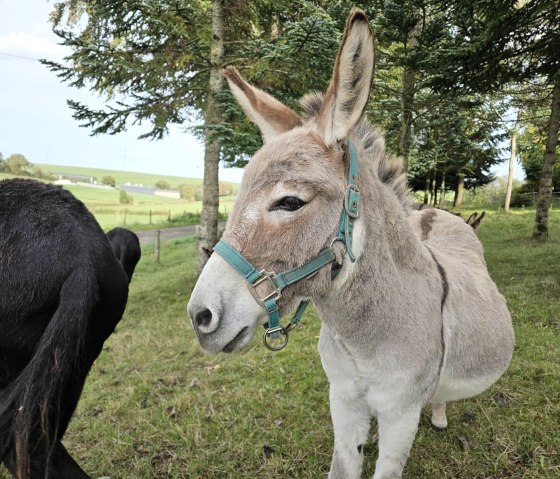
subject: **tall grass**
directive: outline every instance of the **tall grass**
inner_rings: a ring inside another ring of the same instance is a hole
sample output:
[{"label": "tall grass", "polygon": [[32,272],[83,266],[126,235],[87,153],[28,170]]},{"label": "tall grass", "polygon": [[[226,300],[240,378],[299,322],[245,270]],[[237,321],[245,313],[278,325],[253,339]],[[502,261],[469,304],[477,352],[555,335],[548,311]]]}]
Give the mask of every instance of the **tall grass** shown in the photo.
[{"label": "tall grass", "polygon": [[[264,349],[258,337],[244,354],[209,356],[200,350],[186,315],[186,304],[195,280],[195,241],[191,238],[175,242],[162,250],[161,264],[155,264],[150,248],[146,249],[131,286],[131,293],[126,314],[90,374],[77,412],[64,442],[91,477],[109,476],[113,479],[182,478],[187,479],[321,478],[328,470],[333,442],[328,403],[328,387],[316,348],[320,322],[313,310],[307,313],[284,351],[275,354]],[[537,479],[560,478],[560,213],[554,212],[551,218],[551,240],[545,244],[530,240],[534,213],[506,215],[490,213],[480,231],[489,269],[507,299],[516,326],[517,344],[512,365],[497,385],[478,397],[448,405],[449,426],[446,431],[434,431],[425,412],[405,472],[405,478],[440,479],[525,478]],[[373,475],[377,444],[367,444],[364,478]]]}]

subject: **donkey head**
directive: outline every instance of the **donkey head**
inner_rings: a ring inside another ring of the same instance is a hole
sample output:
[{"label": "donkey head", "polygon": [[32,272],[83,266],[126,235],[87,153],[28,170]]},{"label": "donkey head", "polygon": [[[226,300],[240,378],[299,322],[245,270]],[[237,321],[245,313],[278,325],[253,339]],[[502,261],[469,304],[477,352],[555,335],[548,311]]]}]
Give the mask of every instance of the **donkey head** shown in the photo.
[{"label": "donkey head", "polygon": [[[374,56],[373,35],[363,11],[354,8],[348,19],[330,83],[324,98],[314,95],[303,101],[310,114],[306,120],[264,92],[248,84],[233,67],[226,68],[224,74],[234,95],[247,115],[261,129],[264,144],[247,165],[236,202],[227,223],[223,238],[258,269],[277,272],[301,265],[328,246],[335,237],[346,188],[346,142],[352,129],[359,121],[368,100],[373,72]],[[191,296],[188,311],[200,343],[208,352],[232,351],[247,344],[258,326],[266,322],[266,311],[252,296],[249,283],[219,255],[213,254],[201,274]],[[288,314],[300,300],[325,293],[331,285],[331,264],[309,278],[287,287],[278,301],[280,315]],[[338,261],[342,264],[344,251],[340,248]]]}]

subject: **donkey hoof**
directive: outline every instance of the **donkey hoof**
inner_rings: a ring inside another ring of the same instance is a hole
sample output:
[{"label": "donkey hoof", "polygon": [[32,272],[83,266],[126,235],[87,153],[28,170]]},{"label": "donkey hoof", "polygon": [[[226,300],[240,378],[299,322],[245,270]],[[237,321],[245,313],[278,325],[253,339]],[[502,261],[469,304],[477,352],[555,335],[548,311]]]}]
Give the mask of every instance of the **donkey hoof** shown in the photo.
[{"label": "donkey hoof", "polygon": [[437,429],[446,429],[448,425],[447,418],[445,417],[441,418],[437,417],[439,418],[432,417],[431,420],[431,424]]},{"label": "donkey hoof", "polygon": [[441,404],[432,404],[431,422],[434,427],[438,429],[446,429],[448,424],[446,414],[446,407],[445,403]]}]

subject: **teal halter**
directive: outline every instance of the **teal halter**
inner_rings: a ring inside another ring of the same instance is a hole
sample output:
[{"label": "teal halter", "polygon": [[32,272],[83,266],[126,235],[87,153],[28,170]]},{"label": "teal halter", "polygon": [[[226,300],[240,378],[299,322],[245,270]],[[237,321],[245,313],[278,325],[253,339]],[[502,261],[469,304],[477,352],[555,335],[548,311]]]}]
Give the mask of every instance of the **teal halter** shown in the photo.
[{"label": "teal halter", "polygon": [[[302,265],[280,273],[270,272],[263,270],[259,271],[234,248],[222,239],[212,248],[218,253],[239,273],[248,281],[251,287],[250,292],[258,303],[265,308],[268,316],[268,325],[263,337],[263,342],[268,349],[276,351],[284,348],[288,342],[288,333],[297,325],[310,301],[302,300],[290,322],[286,327],[281,326],[277,301],[282,297],[282,290],[287,286],[313,276],[323,267],[335,261],[333,244],[338,241],[342,242],[351,261],[356,261],[352,249],[352,245],[354,222],[359,217],[360,193],[357,185],[358,169],[357,153],[353,142],[348,142],[349,155],[349,164],[346,191],[338,228],[337,234],[328,247]],[[261,298],[255,288],[261,284],[268,284],[271,289]],[[269,339],[277,339],[282,335],[284,340],[278,345],[270,344]],[[335,278],[339,271],[339,269],[331,271],[331,278]]]}]

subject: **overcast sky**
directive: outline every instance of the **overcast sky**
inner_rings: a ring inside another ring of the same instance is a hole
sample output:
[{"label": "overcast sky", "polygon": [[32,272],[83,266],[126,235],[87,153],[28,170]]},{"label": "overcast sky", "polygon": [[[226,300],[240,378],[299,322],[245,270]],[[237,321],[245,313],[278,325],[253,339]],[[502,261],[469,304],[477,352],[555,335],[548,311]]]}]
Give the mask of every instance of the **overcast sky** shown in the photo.
[{"label": "overcast sky", "polygon": [[[172,128],[170,135],[160,141],[138,140],[137,136],[147,130],[140,127],[131,127],[127,132],[114,135],[89,136],[89,130],[79,127],[66,104],[66,99],[76,99],[88,104],[100,104],[101,99],[87,91],[68,87],[59,82],[58,78],[36,59],[43,58],[61,61],[66,49],[57,44],[58,38],[51,31],[48,16],[52,9],[53,2],[44,0],[0,0],[0,152],[6,157],[13,153],[22,153],[33,163],[45,163],[84,166],[202,178],[203,174],[203,148],[192,136],[177,127]],[[221,168],[220,179],[240,182],[242,170]],[[505,163],[495,171],[500,175],[507,174],[507,168]],[[524,178],[520,166],[516,164],[515,177]]]}]

